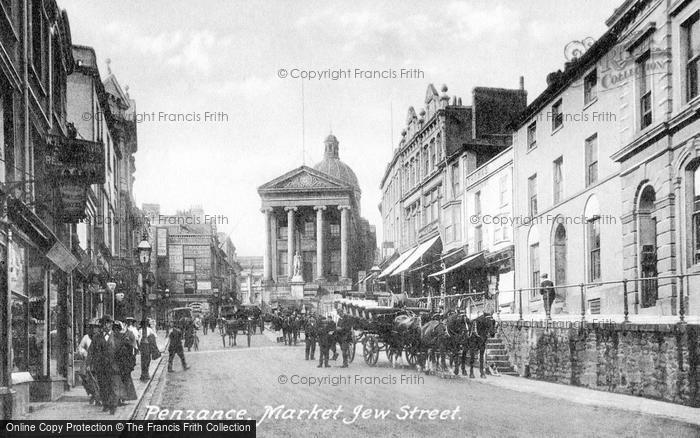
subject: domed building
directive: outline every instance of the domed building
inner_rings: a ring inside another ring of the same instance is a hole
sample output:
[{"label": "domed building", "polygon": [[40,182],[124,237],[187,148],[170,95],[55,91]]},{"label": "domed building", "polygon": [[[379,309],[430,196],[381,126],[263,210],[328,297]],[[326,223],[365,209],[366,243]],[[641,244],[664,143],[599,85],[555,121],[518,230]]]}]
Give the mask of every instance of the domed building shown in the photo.
[{"label": "domed building", "polygon": [[[360,274],[368,272],[373,264],[376,246],[376,230],[362,217],[360,208],[361,190],[357,176],[350,166],[340,160],[338,139],[331,133],[324,141],[324,158],[312,167],[301,166],[259,187],[258,192],[262,201],[262,210],[265,216],[264,280],[269,297],[263,298],[272,302],[280,298],[301,298],[327,292],[331,293],[356,289]],[[303,284],[303,296],[300,295],[300,284]]]}]

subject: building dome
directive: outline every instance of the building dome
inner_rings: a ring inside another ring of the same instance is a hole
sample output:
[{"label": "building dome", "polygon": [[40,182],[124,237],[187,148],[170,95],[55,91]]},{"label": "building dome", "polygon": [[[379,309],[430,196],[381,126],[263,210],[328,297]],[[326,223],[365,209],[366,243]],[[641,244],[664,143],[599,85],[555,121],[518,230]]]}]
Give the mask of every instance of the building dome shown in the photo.
[{"label": "building dome", "polygon": [[343,181],[350,185],[359,191],[359,185],[358,180],[353,170],[346,164],[339,159],[339,143],[336,137],[331,133],[324,142],[325,147],[324,158],[322,161],[314,165],[314,169],[321,172]]}]

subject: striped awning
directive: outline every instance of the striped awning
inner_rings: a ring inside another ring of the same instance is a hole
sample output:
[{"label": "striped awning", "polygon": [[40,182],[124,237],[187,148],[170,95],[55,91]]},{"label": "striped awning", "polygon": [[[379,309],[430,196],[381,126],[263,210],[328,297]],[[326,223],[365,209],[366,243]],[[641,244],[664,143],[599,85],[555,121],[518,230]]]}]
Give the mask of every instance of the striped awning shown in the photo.
[{"label": "striped awning", "polygon": [[408,250],[402,254],[393,262],[379,274],[377,278],[380,279],[388,276],[397,268],[409,257],[414,253],[417,247]]},{"label": "striped awning", "polygon": [[468,264],[472,262],[477,263],[480,261],[482,265],[484,261],[483,251],[478,253],[474,254],[467,257],[461,261],[447,268],[429,275],[429,277],[437,277],[448,273],[452,271]]},{"label": "striped awning", "polygon": [[440,238],[440,236],[436,236],[431,239],[418,245],[414,252],[407,257],[397,269],[390,274],[392,276],[400,274],[406,271],[418,261]]}]

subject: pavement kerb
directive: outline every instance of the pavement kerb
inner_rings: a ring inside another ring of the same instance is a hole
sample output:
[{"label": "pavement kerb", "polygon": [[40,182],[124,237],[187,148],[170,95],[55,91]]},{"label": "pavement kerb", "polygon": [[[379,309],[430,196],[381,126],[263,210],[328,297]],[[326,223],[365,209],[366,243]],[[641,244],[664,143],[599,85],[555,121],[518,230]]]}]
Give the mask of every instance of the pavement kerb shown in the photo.
[{"label": "pavement kerb", "polygon": [[135,405],[129,417],[132,421],[133,420],[145,417],[146,406],[150,403],[157,388],[156,388],[163,379],[161,378],[165,369],[165,365],[167,362],[167,354],[169,343],[169,339],[166,343],[159,359],[158,365],[152,374],[147,385],[138,401]]}]

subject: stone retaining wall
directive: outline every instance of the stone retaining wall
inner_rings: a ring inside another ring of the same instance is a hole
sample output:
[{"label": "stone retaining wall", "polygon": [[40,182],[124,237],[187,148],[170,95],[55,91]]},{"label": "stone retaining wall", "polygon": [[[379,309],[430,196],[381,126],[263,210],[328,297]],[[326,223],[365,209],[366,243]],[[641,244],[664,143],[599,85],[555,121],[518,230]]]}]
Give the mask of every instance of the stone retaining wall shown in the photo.
[{"label": "stone retaining wall", "polygon": [[607,323],[553,323],[550,327],[541,322],[525,321],[520,322],[500,322],[499,332],[512,363],[521,376],[552,382],[581,386],[600,390],[652,398],[700,408],[700,325],[650,325]]}]

